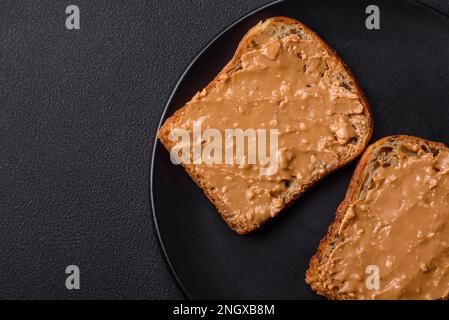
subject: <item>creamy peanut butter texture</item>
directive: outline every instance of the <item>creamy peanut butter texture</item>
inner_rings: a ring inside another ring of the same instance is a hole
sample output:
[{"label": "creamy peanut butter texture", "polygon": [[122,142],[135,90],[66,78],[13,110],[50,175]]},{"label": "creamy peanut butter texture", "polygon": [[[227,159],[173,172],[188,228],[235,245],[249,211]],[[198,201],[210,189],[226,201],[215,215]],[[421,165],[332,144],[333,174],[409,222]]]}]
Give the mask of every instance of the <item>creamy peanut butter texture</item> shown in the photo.
[{"label": "creamy peanut butter texture", "polygon": [[[373,178],[374,185],[364,199],[360,199],[350,205],[339,231],[340,243],[324,267],[326,278],[323,280],[328,289],[339,288],[339,293],[344,294],[353,299],[440,299],[449,295],[449,152],[445,151],[435,156],[431,152],[419,158],[402,156],[396,165],[378,168],[374,173]],[[370,265],[378,266],[380,273],[380,289],[368,289],[365,280],[368,276],[365,269]]]},{"label": "creamy peanut butter texture", "polygon": [[[260,163],[246,165],[204,164],[194,165],[192,170],[226,206],[230,212],[228,219],[231,223],[259,226],[261,222],[278,213],[284,205],[284,198],[293,183],[300,187],[306,186],[316,177],[336,167],[343,156],[356,143],[360,136],[360,131],[368,131],[365,109],[352,81],[345,83],[342,76],[344,72],[342,65],[335,57],[331,57],[319,42],[294,34],[278,40],[264,34],[258,34],[254,40],[257,46],[245,52],[241,57],[239,67],[230,74],[222,74],[214,87],[199,92],[186,106],[177,127],[190,130],[194,121],[200,120],[203,129],[217,129],[224,134],[225,129],[278,129],[279,134],[277,158],[279,167],[273,174],[263,176],[259,174]],[[204,146],[211,141],[200,141]]]}]

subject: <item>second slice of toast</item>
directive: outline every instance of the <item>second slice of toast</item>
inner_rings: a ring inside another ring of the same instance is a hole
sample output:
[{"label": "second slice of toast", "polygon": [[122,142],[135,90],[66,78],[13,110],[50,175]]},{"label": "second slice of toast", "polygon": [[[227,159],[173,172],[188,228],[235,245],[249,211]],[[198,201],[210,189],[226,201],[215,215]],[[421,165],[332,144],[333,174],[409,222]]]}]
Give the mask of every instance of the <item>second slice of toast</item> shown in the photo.
[{"label": "second slice of toast", "polygon": [[367,149],[361,159],[353,176],[345,198],[338,208],[335,219],[327,234],[320,244],[317,252],[311,260],[306,276],[306,280],[316,292],[331,299],[447,299],[449,295],[449,149],[443,144],[409,136],[391,136],[379,140]]},{"label": "second slice of toast", "polygon": [[[233,58],[209,85],[196,94],[188,103],[167,120],[159,130],[158,137],[166,148],[171,152],[178,142],[172,133],[181,129],[189,135],[188,159],[194,152],[194,146],[205,148],[212,143],[211,136],[194,137],[194,124],[199,125],[203,130],[210,129],[214,136],[225,136],[229,130],[238,130],[249,134],[245,137],[247,146],[251,140],[263,141],[250,132],[278,132],[275,167],[266,167],[259,160],[250,164],[251,153],[247,150],[243,156],[245,163],[205,163],[201,161],[181,163],[192,178],[202,189],[211,202],[215,205],[228,225],[238,233],[243,234],[252,231],[283,210],[312,185],[326,175],[349,162],[360,154],[367,144],[372,134],[373,122],[368,103],[351,72],[331,48],[312,31],[300,22],[286,17],[275,17],[260,23],[248,31],[240,43]],[[226,142],[220,142],[224,154],[227,147]],[[261,174],[263,169],[269,174]],[[231,160],[236,160],[235,153]]]}]

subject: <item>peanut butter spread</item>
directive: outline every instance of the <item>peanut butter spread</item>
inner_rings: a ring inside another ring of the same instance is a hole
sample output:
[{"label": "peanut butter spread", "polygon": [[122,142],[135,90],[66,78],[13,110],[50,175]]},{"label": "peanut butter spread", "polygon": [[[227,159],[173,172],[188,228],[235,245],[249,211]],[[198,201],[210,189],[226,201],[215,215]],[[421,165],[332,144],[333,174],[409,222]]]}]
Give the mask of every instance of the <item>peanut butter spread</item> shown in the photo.
[{"label": "peanut butter spread", "polygon": [[[445,151],[435,156],[431,153],[426,154],[420,158],[402,156],[396,165],[378,168],[373,175],[374,186],[369,190],[364,199],[360,199],[350,205],[339,231],[340,244],[336,247],[324,268],[324,274],[328,275],[324,281],[328,289],[338,289],[338,293],[346,295],[353,299],[441,299],[449,296],[449,152]],[[380,280],[377,288],[367,285],[366,281],[370,274],[367,270],[368,266],[377,266]]]},{"label": "peanut butter spread", "polygon": [[[244,131],[248,129],[278,129],[277,169],[267,175],[260,175],[260,163],[239,165],[219,163],[210,164],[198,163],[191,166],[194,174],[203,181],[214,197],[220,200],[228,210],[226,219],[232,224],[258,226],[262,222],[279,212],[284,205],[285,198],[292,186],[299,190],[324,173],[328,172],[351,154],[368,130],[367,116],[359,93],[336,57],[330,55],[321,43],[296,34],[292,34],[279,40],[262,33],[252,39],[257,46],[246,50],[234,71],[221,75],[213,86],[198,93],[187,105],[175,127],[191,130],[194,121],[200,121],[202,130],[215,129],[225,135],[225,130],[238,128]],[[211,141],[203,138],[192,143],[205,146]]]}]

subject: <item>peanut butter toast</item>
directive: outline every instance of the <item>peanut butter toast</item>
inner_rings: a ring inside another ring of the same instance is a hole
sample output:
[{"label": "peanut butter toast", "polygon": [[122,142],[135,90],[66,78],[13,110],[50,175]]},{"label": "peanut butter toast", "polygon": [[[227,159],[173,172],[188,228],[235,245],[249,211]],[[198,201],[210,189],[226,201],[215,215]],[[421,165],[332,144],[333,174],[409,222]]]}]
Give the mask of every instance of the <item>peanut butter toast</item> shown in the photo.
[{"label": "peanut butter toast", "polygon": [[337,210],[336,217],[327,234],[320,244],[317,253],[312,257],[305,281],[318,293],[332,299],[447,299],[449,295],[449,150],[445,145],[410,136],[392,136],[381,139],[369,147],[362,157],[354,174],[345,198]]},{"label": "peanut butter toast", "polygon": [[[257,160],[255,164],[248,161],[255,152],[247,151],[243,156],[245,163],[226,162],[216,152],[211,156],[224,161],[211,163],[193,162],[181,162],[187,172],[202,189],[230,227],[240,234],[251,232],[289,205],[313,184],[331,172],[345,165],[359,155],[366,146],[372,134],[373,122],[368,102],[349,69],[330,47],[307,27],[298,21],[284,17],[273,17],[251,28],[241,41],[233,58],[211,82],[165,122],[158,132],[159,140],[171,152],[178,142],[172,133],[180,128],[194,135],[193,124],[200,124],[202,129],[213,129],[214,140],[209,137],[191,138],[192,144],[188,153],[193,153],[196,147],[206,147],[220,135],[228,137],[238,130],[246,134],[245,139],[247,145],[256,140],[266,147],[269,143],[262,140],[258,134],[269,131],[277,134],[275,158],[275,167]],[[223,149],[230,149],[226,141],[222,143]],[[258,135],[251,135],[251,130],[257,130]]]}]

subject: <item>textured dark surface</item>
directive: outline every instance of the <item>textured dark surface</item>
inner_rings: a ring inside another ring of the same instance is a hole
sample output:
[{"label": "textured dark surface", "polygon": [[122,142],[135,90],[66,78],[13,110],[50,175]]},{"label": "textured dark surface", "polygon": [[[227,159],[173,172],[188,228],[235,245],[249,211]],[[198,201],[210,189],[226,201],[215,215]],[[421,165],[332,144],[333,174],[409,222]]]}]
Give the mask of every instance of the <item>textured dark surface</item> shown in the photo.
[{"label": "textured dark surface", "polygon": [[[195,55],[218,33],[235,20],[269,0],[135,1],[73,1],[81,9],[81,31],[65,30],[65,7],[70,3],[61,1],[44,1],[0,0],[0,298],[178,298],[182,297],[162,257],[155,236],[148,202],[148,177],[153,139],[160,115],[174,85]],[[81,291],[65,290],[65,266],[75,264],[81,268]],[[449,11],[447,1],[434,1],[440,9]]]}]

